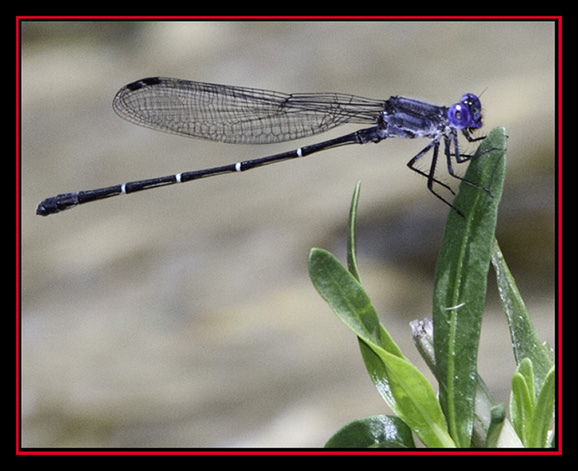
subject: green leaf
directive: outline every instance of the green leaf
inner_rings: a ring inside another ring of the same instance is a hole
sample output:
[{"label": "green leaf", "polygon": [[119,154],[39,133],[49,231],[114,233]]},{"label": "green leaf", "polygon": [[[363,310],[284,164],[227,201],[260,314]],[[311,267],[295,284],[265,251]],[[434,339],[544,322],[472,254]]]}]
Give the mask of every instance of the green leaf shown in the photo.
[{"label": "green leaf", "polygon": [[356,420],[345,426],[329,439],[325,446],[327,448],[415,448],[411,430],[402,420],[393,416],[382,415]]},{"label": "green leaf", "polygon": [[358,182],[355,189],[352,200],[350,209],[348,230],[347,247],[347,262],[349,271],[357,280],[361,282],[361,280],[357,265],[356,254],[356,238],[355,227],[357,208],[360,190],[360,182]]},{"label": "green leaf", "polygon": [[315,287],[323,299],[327,302],[338,317],[353,331],[361,338],[370,344],[382,345],[382,331],[377,314],[369,298],[360,284],[332,254],[322,249],[312,249],[309,258],[309,273]]},{"label": "green leaf", "polygon": [[540,392],[536,394],[534,386],[534,375],[531,359],[525,358],[520,363],[512,380],[512,390],[510,400],[510,412],[514,427],[525,446],[529,448],[542,448],[548,446],[548,434],[554,415],[555,389],[555,369],[551,368],[544,380]]},{"label": "green leaf", "polygon": [[477,355],[480,330],[486,295],[487,276],[493,244],[498,205],[501,198],[505,172],[506,135],[504,128],[496,128],[489,133],[469,165],[465,178],[488,190],[491,194],[462,182],[453,204],[463,215],[450,211],[436,268],[433,309],[434,341],[437,375],[440,386],[440,401],[447,418],[451,436],[459,447],[470,447],[475,405],[475,393],[477,385]]},{"label": "green leaf", "polygon": [[[358,337],[358,340],[360,351],[370,378],[378,391],[387,404],[394,410],[396,402],[391,389],[388,372],[382,359],[368,344]],[[401,351],[399,356],[403,357]]]},{"label": "green leaf", "polygon": [[492,264],[496,274],[499,293],[503,308],[508,322],[516,362],[519,366],[524,358],[530,359],[534,370],[534,379],[537,392],[539,391],[547,375],[553,366],[551,355],[548,347],[541,343],[536,333],[514,279],[506,263],[496,240],[495,239],[492,254]]},{"label": "green leaf", "polygon": [[[395,404],[395,400],[392,394],[389,382],[386,368],[382,360],[371,348],[371,347],[358,336],[359,347],[369,375],[377,389],[384,399],[389,404]],[[354,191],[350,208],[348,224],[347,251],[347,263],[349,271],[357,281],[361,282],[359,271],[357,266],[356,253],[356,233],[355,228],[357,209],[360,191],[360,182],[358,182]],[[388,332],[380,324],[381,338],[385,349],[400,357],[404,357],[401,351],[390,336]],[[376,314],[376,322],[379,322],[377,316]]]},{"label": "green leaf", "polygon": [[528,441],[526,446],[530,448],[542,448],[547,446],[548,436],[548,432],[554,416],[555,388],[555,370],[553,367],[546,376],[535,403],[534,414],[531,421],[527,435]]},{"label": "green leaf", "polygon": [[363,355],[371,377],[390,407],[416,434],[425,445],[431,447],[453,447],[453,442],[447,433],[447,426],[435,393],[427,380],[420,371],[404,357],[399,348],[379,321],[377,314],[367,295],[355,277],[330,253],[321,249],[312,249],[309,259],[309,269],[311,278],[315,287],[338,317],[359,337]]},{"label": "green leaf", "polygon": [[534,414],[535,391],[534,386],[534,374],[531,360],[526,358],[519,364],[515,373],[512,379],[512,389],[510,399],[510,413],[515,431],[526,446],[527,441],[527,430]]},{"label": "green leaf", "polygon": [[520,362],[515,373],[522,376],[526,385],[527,393],[531,401],[530,405],[533,407],[534,399],[536,394],[536,390],[534,386],[534,370],[533,363],[530,358],[525,358]]},{"label": "green leaf", "polygon": [[409,361],[372,346],[373,350],[379,355],[385,366],[389,383],[395,402],[394,412],[405,422],[406,422],[426,446],[436,448],[446,448],[455,446],[447,431],[447,425],[435,393],[430,384],[421,372]]}]

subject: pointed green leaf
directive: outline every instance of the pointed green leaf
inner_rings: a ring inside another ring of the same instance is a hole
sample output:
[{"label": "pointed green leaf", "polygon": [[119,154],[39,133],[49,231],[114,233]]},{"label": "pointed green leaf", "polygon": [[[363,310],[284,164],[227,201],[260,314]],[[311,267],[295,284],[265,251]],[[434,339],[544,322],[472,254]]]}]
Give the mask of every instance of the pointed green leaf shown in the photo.
[{"label": "pointed green leaf", "polygon": [[312,249],[309,258],[309,268],[310,276],[315,287],[323,299],[327,302],[338,317],[361,338],[367,342],[378,345],[382,344],[381,333],[381,326],[376,312],[369,298],[360,284],[331,253],[321,249]]},{"label": "pointed green leaf", "polygon": [[445,419],[433,388],[421,372],[409,361],[373,346],[374,351],[379,355],[385,366],[392,394],[395,399],[395,406],[394,411],[414,432],[427,447],[438,448],[453,448],[455,445],[448,433]]},{"label": "pointed green leaf", "polygon": [[360,190],[360,182],[358,182],[355,189],[352,200],[349,217],[347,245],[347,262],[350,273],[359,281],[361,281],[357,265],[356,254],[356,242],[355,227],[357,208]]},{"label": "pointed green leaf", "polygon": [[544,379],[540,392],[536,394],[532,363],[530,359],[525,358],[520,363],[512,379],[512,389],[510,399],[510,413],[515,430],[526,447],[531,448],[542,448],[550,445],[548,441],[548,433],[554,417],[555,387],[555,370],[553,366]]},{"label": "pointed green leaf", "polygon": [[534,401],[535,395],[535,390],[534,383],[535,385],[533,362],[528,358],[524,358],[520,363],[516,369],[516,373],[522,376],[528,390],[528,394],[532,401],[532,406]]},{"label": "pointed green leaf", "polygon": [[535,331],[514,279],[506,263],[496,240],[495,239],[492,254],[492,264],[496,273],[498,288],[504,312],[508,321],[515,360],[518,365],[525,358],[530,359],[533,366],[536,391],[540,390],[542,384],[553,365],[549,347],[541,343]]},{"label": "pointed green leaf", "polygon": [[518,367],[512,379],[512,389],[510,399],[510,413],[514,429],[524,444],[527,444],[527,436],[526,432],[534,412],[534,399],[533,374],[530,361],[526,358]]},{"label": "pointed green leaf", "polygon": [[542,448],[548,446],[548,432],[553,420],[554,414],[555,390],[555,370],[553,367],[547,374],[539,393],[535,404],[533,417],[526,431],[527,442],[526,446],[530,448]]},{"label": "pointed green leaf", "polygon": [[496,128],[490,132],[477,151],[477,156],[470,162],[465,178],[490,191],[491,197],[486,191],[471,186],[463,182],[453,203],[464,215],[460,216],[456,211],[450,211],[436,268],[433,314],[434,326],[434,341],[437,375],[440,386],[440,400],[448,421],[451,435],[459,447],[470,447],[475,405],[475,393],[477,385],[477,355],[482,316],[485,302],[487,278],[497,217],[497,210],[502,192],[505,170],[506,135],[504,128]]}]

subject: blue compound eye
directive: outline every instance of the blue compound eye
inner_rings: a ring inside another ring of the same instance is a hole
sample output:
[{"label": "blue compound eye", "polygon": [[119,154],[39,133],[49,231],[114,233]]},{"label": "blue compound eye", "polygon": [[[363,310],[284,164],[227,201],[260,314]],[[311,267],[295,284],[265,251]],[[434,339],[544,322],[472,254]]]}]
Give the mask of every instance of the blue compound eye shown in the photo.
[{"label": "blue compound eye", "polygon": [[473,108],[477,110],[481,110],[481,103],[478,97],[475,95],[471,93],[466,93],[461,97],[460,102],[467,105],[468,107]]},{"label": "blue compound eye", "polygon": [[467,106],[470,112],[471,116],[471,121],[468,126],[470,128],[480,128],[482,125],[481,102],[477,96],[471,93],[467,93],[462,96],[460,101],[463,105]]},{"label": "blue compound eye", "polygon": [[457,129],[464,129],[468,127],[472,127],[471,123],[472,117],[468,106],[463,103],[456,103],[450,107],[447,114],[448,120],[451,126]]}]

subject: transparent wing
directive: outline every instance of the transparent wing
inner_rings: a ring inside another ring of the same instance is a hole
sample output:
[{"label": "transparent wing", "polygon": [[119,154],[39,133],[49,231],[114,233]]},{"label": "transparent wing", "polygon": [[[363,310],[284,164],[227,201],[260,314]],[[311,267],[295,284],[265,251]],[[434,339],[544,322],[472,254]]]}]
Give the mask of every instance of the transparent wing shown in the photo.
[{"label": "transparent wing", "polygon": [[158,130],[193,137],[232,143],[255,144],[280,142],[317,134],[346,123],[376,123],[379,112],[384,110],[384,101],[373,100],[351,95],[334,93],[286,94],[272,91],[191,81],[169,78],[156,77],[139,80],[123,87],[114,98],[113,107],[117,114],[131,122]]}]

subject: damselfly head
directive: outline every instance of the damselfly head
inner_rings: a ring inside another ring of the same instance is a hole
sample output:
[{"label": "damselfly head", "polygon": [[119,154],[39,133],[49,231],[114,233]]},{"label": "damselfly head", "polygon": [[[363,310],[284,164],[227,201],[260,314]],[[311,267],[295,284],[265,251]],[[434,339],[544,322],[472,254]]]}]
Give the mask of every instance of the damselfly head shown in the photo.
[{"label": "damselfly head", "polygon": [[482,126],[481,103],[479,99],[475,94],[467,93],[461,97],[460,102],[452,105],[448,110],[447,116],[451,126],[457,129],[477,129]]}]

